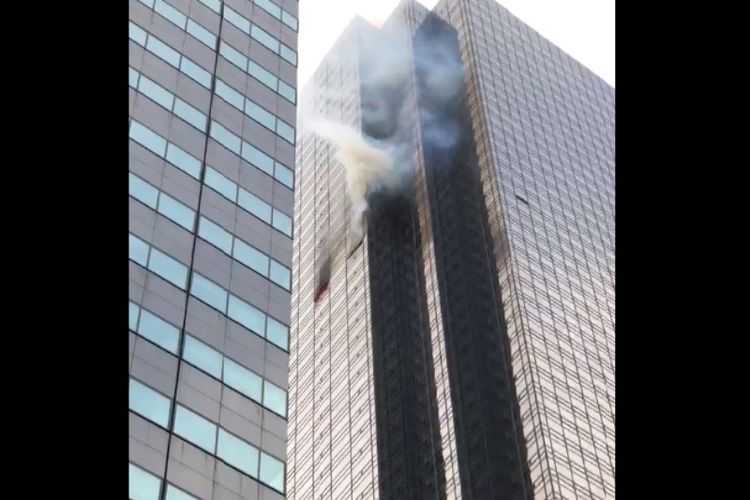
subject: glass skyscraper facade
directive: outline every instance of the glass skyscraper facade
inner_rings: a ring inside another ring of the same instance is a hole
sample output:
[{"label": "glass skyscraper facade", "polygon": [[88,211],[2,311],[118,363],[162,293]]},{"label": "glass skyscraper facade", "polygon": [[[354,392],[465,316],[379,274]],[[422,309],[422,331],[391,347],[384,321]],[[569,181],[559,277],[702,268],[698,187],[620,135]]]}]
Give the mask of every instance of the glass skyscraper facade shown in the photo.
[{"label": "glass skyscraper facade", "polygon": [[129,498],[136,500],[201,500],[280,499],[285,497],[288,372],[296,134],[298,3],[294,0],[129,0],[129,377]]},{"label": "glass skyscraper facade", "polygon": [[[294,213],[295,227],[290,349],[287,496],[296,499],[614,499],[614,343],[614,89],[492,0],[442,0],[431,13],[412,1],[402,1],[382,29],[355,18],[320,66],[302,97],[297,154],[299,168]],[[405,33],[400,45],[409,49],[415,62],[397,93],[403,104],[398,124],[413,152],[415,176],[406,196],[391,201],[373,193],[364,243],[352,252],[334,253],[328,290],[315,302],[316,270],[326,257],[321,240],[349,224],[345,176],[329,141],[306,131],[306,117],[316,113],[369,132],[363,109],[375,91],[365,84],[373,44]],[[430,71],[417,63],[430,46],[444,39],[464,71],[461,104],[444,113],[436,126],[429,87]],[[446,153],[432,140],[444,120],[457,124],[462,132],[456,146]]]}]

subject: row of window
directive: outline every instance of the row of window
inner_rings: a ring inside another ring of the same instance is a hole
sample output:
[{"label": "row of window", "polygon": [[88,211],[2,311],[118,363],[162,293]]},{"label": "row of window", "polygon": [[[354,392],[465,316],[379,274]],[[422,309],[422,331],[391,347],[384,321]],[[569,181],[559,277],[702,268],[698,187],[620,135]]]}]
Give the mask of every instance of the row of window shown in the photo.
[{"label": "row of window", "polygon": [[239,156],[252,165],[280,182],[291,189],[294,189],[294,172],[290,169],[276,161],[271,157],[227,129],[219,123],[212,120],[209,135],[222,145]]},{"label": "row of window", "polygon": [[281,43],[278,39],[261,28],[256,24],[254,24],[249,20],[226,5],[225,4],[223,15],[225,20],[229,21],[233,25],[270,50],[279,55],[291,64],[296,66],[297,62],[297,52]]},{"label": "row of window", "polygon": [[[285,418],[287,413],[287,392],[250,370],[240,365],[199,340],[186,334],[183,349],[182,358],[189,363],[203,370],[259,404]],[[177,356],[180,332],[178,328],[130,301],[129,306],[129,328],[143,337]]]},{"label": "row of window", "polygon": [[[199,221],[198,235],[235,259],[285,289],[290,291],[291,281],[291,272],[287,267],[228,232],[202,215]],[[192,233],[195,214],[193,210],[131,173],[130,178],[130,195],[174,221]],[[252,213],[257,214],[261,219],[270,223],[272,213],[280,213],[255,196],[243,190],[242,202]],[[183,281],[175,281],[178,277],[170,274],[170,281],[184,289]],[[146,261],[140,254],[134,259],[146,268]],[[283,230],[287,230],[286,221],[281,225]]]},{"label": "row of window", "polygon": [[194,296],[224,314],[244,327],[285,351],[288,351],[288,344],[289,330],[287,326],[277,321],[260,310],[241,299],[219,285],[201,275],[194,270],[190,292]]},{"label": "row of window", "polygon": [[168,3],[162,0],[139,0],[140,2],[156,12],[176,26],[185,31],[213,50],[216,50],[217,36],[200,24],[188,17]]},{"label": "row of window", "polygon": [[273,207],[224,176],[216,170],[207,165],[204,183],[235,204],[267,223],[291,237],[292,233],[292,220],[287,215]]},{"label": "row of window", "polygon": [[[159,500],[160,489],[162,480],[158,477],[131,463],[129,465],[129,500]],[[167,483],[166,494],[165,500],[199,500],[199,499],[177,488],[171,484]]]},{"label": "row of window", "polygon": [[227,231],[202,215],[199,220],[199,228],[198,235],[238,261],[285,289],[290,291],[290,284],[291,274],[290,269]]},{"label": "row of window", "polygon": [[129,24],[129,38],[153,54],[166,62],[191,78],[204,87],[210,90],[211,86],[212,74],[153,35],[147,32],[136,24],[131,21]]},{"label": "row of window", "polygon": [[133,197],[176,223],[190,232],[194,232],[195,211],[189,207],[173,198],[166,193],[161,191],[132,173],[129,173],[129,194]]},{"label": "row of window", "polygon": [[[298,31],[298,22],[297,18],[274,3],[269,0],[253,0],[254,4],[260,7],[267,12],[293,30]],[[198,0],[218,14],[221,12],[221,0]]]},{"label": "row of window", "polygon": [[129,85],[165,108],[188,123],[205,133],[207,128],[207,124],[208,120],[206,115],[147,77],[133,68],[129,68]]},{"label": "row of window", "polygon": [[[284,463],[234,435],[207,419],[179,404],[175,404],[175,411],[173,432],[207,452],[214,455],[252,477],[280,492],[284,493]],[[131,377],[129,391],[129,404],[131,410],[168,429],[171,405],[170,399]]]},{"label": "row of window", "polygon": [[[233,183],[211,168],[207,167],[205,183],[227,197],[252,214],[286,235],[292,238],[292,220],[289,216]],[[201,161],[136,120],[131,120],[129,137],[197,180],[200,179]],[[274,177],[284,184],[293,186],[293,172],[269,157],[248,143],[243,143],[244,159],[263,166],[262,170],[267,173],[275,174]],[[156,209],[155,188],[149,185],[143,186],[144,182],[131,174],[131,194],[144,203]],[[231,144],[233,134],[217,124],[220,128],[212,135],[223,139],[222,145]],[[175,221],[189,220],[191,226],[181,225],[192,232],[192,217],[185,216]],[[191,214],[193,209],[186,208]],[[232,192],[231,198],[227,193]]]},{"label": "row of window", "polygon": [[294,104],[296,103],[296,92],[295,88],[291,86],[244,55],[239,51],[230,46],[222,39],[219,45],[219,54],[247,74],[251,76],[289,101]]},{"label": "row of window", "polygon": [[247,116],[266,127],[291,144],[295,144],[295,129],[285,122],[253,101],[231,87],[221,80],[217,78],[216,80],[215,93],[231,105]]},{"label": "row of window", "polygon": [[[288,351],[288,327],[268,316],[260,310],[234,295],[212,281],[193,271],[193,277],[190,290],[191,294],[245,327],[283,350]],[[187,288],[188,266],[160,251],[134,235],[129,233],[129,258],[149,270],[183,290]]]}]

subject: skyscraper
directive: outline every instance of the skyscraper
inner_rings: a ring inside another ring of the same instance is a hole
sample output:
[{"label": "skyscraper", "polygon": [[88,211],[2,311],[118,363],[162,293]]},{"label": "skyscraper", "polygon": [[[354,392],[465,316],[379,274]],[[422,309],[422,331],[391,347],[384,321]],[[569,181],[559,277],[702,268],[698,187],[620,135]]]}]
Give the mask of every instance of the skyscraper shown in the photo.
[{"label": "skyscraper", "polygon": [[129,0],[129,242],[130,254],[129,411],[130,427],[129,470],[131,499],[279,499],[285,496],[288,364],[296,126],[297,0]]},{"label": "skyscraper", "polygon": [[[381,29],[356,18],[340,38],[304,90],[300,106],[295,223],[289,389],[288,497],[296,499],[601,499],[614,497],[614,89],[491,0],[442,0],[431,13],[413,1],[403,1]],[[366,236],[359,247],[351,229],[355,216],[345,193],[349,179],[336,155],[337,143],[314,129],[320,115],[362,131],[370,144],[387,149],[407,173],[397,193],[375,188],[369,195]],[[452,72],[445,68],[461,69],[459,90],[451,93]],[[327,288],[320,287],[322,263],[331,261]],[[397,69],[406,53],[407,71]],[[347,243],[330,244],[342,233]]]}]

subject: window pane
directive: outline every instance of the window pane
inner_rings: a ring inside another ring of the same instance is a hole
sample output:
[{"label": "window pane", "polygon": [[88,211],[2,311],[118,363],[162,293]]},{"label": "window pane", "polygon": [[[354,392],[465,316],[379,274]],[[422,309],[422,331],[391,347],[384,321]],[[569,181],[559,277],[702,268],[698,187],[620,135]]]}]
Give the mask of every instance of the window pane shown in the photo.
[{"label": "window pane", "polygon": [[228,358],[225,358],[223,380],[225,384],[229,386],[248,397],[258,402],[261,402],[261,390],[262,378]]},{"label": "window pane", "polygon": [[223,195],[234,202],[237,198],[237,185],[214,169],[207,166],[205,176],[205,184]]},{"label": "window pane", "polygon": [[265,277],[268,277],[269,258],[264,254],[237,238],[234,239],[234,254],[235,259],[241,262]]},{"label": "window pane", "polygon": [[173,220],[192,233],[193,230],[194,218],[195,212],[185,205],[166,194],[162,192],[159,198],[158,211],[167,217]]},{"label": "window pane", "polygon": [[285,417],[286,417],[287,392],[266,380],[264,383],[263,405],[275,412]]},{"label": "window pane", "polygon": [[222,367],[222,361],[223,357],[220,353],[204,343],[186,334],[184,347],[183,358],[190,363],[209,373],[217,378],[221,379]]},{"label": "window pane", "polygon": [[295,51],[289,48],[283,44],[281,44],[280,51],[280,55],[288,62],[296,66],[297,62],[297,55]]},{"label": "window pane", "polygon": [[233,106],[241,111],[244,109],[244,97],[238,92],[226,84],[222,80],[217,79],[216,84],[215,93],[226,101]]},{"label": "window pane", "polygon": [[239,189],[238,204],[245,209],[267,223],[271,224],[271,219],[272,207],[257,197],[243,189]]},{"label": "window pane", "polygon": [[131,22],[129,22],[129,38],[131,39],[143,47],[146,44],[147,34],[143,29]]},{"label": "window pane", "polygon": [[157,154],[158,156],[163,157],[166,149],[166,140],[148,128],[133,120],[130,127],[130,138]]},{"label": "window pane", "polygon": [[161,252],[155,248],[152,247],[149,262],[149,269],[180,288],[185,289],[187,277],[188,268],[177,260]]},{"label": "window pane", "polygon": [[273,211],[273,225],[274,227],[290,237],[292,237],[292,222],[290,217],[283,213],[275,209]]},{"label": "window pane", "polygon": [[247,142],[243,141],[242,144],[242,157],[248,162],[272,176],[273,174],[273,159]]},{"label": "window pane", "polygon": [[232,235],[216,224],[201,216],[200,220],[199,231],[199,236],[216,246],[231,256],[232,246]]},{"label": "window pane", "polygon": [[220,11],[221,0],[199,0],[200,2],[216,12],[217,13],[221,12]]},{"label": "window pane", "polygon": [[181,63],[181,70],[190,77],[206,88],[210,89],[211,85],[211,73],[210,73],[187,58],[183,56]]},{"label": "window pane", "polygon": [[179,338],[179,329],[144,309],[142,312],[138,332],[139,334],[170,352],[177,355]]},{"label": "window pane", "polygon": [[263,336],[265,323],[265,315],[258,309],[230,294],[229,299],[228,316],[250,330]]},{"label": "window pane", "polygon": [[146,46],[147,49],[174,67],[179,68],[180,58],[180,54],[176,51],[153,36],[149,36]]},{"label": "window pane", "polygon": [[207,118],[205,114],[178,98],[177,97],[174,107],[174,113],[176,115],[200,130],[204,132],[206,131]]},{"label": "window pane", "polygon": [[295,143],[295,133],[294,128],[290,126],[281,120],[278,120],[276,127],[276,130],[278,134],[289,142],[293,144]]},{"label": "window pane", "polygon": [[250,60],[248,67],[249,74],[257,79],[267,86],[275,91],[278,85],[278,81],[277,77],[257,64]]},{"label": "window pane", "polygon": [[269,316],[268,319],[266,337],[270,342],[283,349],[288,351],[288,327],[278,322]]},{"label": "window pane", "polygon": [[131,378],[129,389],[129,408],[144,417],[166,428],[169,420],[170,400],[161,394],[145,385]]},{"label": "window pane", "polygon": [[134,88],[137,88],[139,75],[139,72],[133,69],[134,68],[129,68],[129,85]]},{"label": "window pane", "polygon": [[129,499],[134,500],[158,500],[161,481],[158,477],[132,464],[129,464]]},{"label": "window pane", "polygon": [[216,43],[216,36],[202,26],[188,18],[187,25],[187,32],[189,33],[212,49],[215,49]]},{"label": "window pane", "polygon": [[236,50],[222,41],[220,45],[219,53],[229,61],[242,69],[243,71],[247,71],[248,61],[246,57]]},{"label": "window pane", "polygon": [[248,99],[245,103],[245,113],[253,119],[270,129],[274,130],[276,120],[275,116]]},{"label": "window pane", "polygon": [[230,132],[220,124],[217,122],[211,121],[210,136],[227,148],[239,155],[241,142],[240,138]]},{"label": "window pane", "polygon": [[198,498],[191,495],[171,485],[167,485],[166,500],[199,500]]},{"label": "window pane", "polygon": [[138,0],[142,3],[153,9],[154,7],[154,0]]},{"label": "window pane", "polygon": [[142,93],[164,107],[171,111],[174,100],[173,94],[151,80],[142,75],[141,76],[138,88]]},{"label": "window pane", "polygon": [[156,209],[159,192],[156,188],[142,180],[138,177],[132,174],[129,174],[129,194],[143,203],[155,209]]},{"label": "window pane", "polygon": [[227,292],[216,284],[196,273],[194,273],[191,286],[191,294],[217,309],[225,313],[227,305]]},{"label": "window pane", "polygon": [[132,302],[129,302],[129,329],[136,331],[138,325],[138,321],[140,313],[140,307],[136,304]]},{"label": "window pane", "polygon": [[200,175],[201,163],[199,160],[172,143],[168,143],[167,150],[166,159],[180,169],[195,178],[198,179]]},{"label": "window pane", "polygon": [[270,279],[280,286],[288,290],[289,290],[290,286],[290,273],[289,269],[277,262],[271,259],[270,268]]},{"label": "window pane", "polygon": [[220,428],[219,430],[219,438],[218,442],[217,455],[228,463],[236,467],[250,476],[254,478],[258,478],[258,450],[254,447]]},{"label": "window pane", "polygon": [[208,420],[184,407],[177,404],[174,425],[174,432],[179,435],[208,452],[212,454],[215,452],[216,436],[217,427]]},{"label": "window pane", "polygon": [[298,28],[298,22],[297,18],[283,10],[282,15],[282,20],[287,26],[296,31]]},{"label": "window pane", "polygon": [[136,262],[144,267],[147,267],[149,247],[150,246],[138,238],[131,234],[129,236],[129,258]]},{"label": "window pane", "polygon": [[224,18],[236,27],[245,33],[250,35],[250,29],[251,25],[249,21],[245,18],[230,8],[226,4],[224,7]]},{"label": "window pane", "polygon": [[289,102],[295,103],[296,99],[296,92],[294,88],[279,79],[278,86],[278,90],[279,94],[286,98]]},{"label": "window pane", "polygon": [[260,480],[283,494],[284,491],[284,463],[278,460],[265,453],[261,453],[260,466]]},{"label": "window pane", "polygon": [[254,0],[254,3],[265,10],[272,15],[278,19],[281,19],[281,8],[276,5],[268,0]]},{"label": "window pane", "polygon": [[285,185],[291,189],[295,188],[294,187],[294,176],[293,171],[277,162],[275,165],[275,178]]},{"label": "window pane", "polygon": [[156,0],[154,10],[169,20],[174,24],[178,26],[184,30],[186,22],[186,17],[176,9],[170,5],[161,0]]},{"label": "window pane", "polygon": [[256,25],[253,25],[250,31],[251,37],[256,40],[269,49],[276,53],[279,53],[279,43],[277,39],[266,32]]}]

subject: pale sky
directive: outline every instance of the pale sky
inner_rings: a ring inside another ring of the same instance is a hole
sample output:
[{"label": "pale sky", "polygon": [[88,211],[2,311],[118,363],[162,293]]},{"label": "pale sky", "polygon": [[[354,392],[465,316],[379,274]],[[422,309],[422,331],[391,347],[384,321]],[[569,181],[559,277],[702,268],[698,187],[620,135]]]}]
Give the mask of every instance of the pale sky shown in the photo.
[{"label": "pale sky", "polygon": [[[615,87],[615,0],[500,0],[499,3],[546,38],[608,82],[611,86]],[[348,23],[356,13],[377,25],[384,21],[399,2],[395,0],[302,0],[299,7],[299,45],[298,88],[302,88]],[[431,9],[439,0],[418,0],[426,7]]]}]

